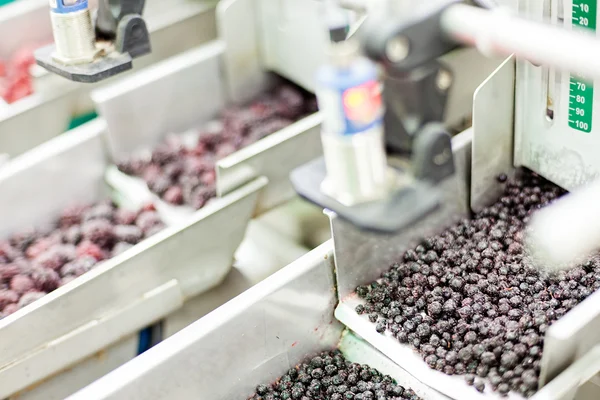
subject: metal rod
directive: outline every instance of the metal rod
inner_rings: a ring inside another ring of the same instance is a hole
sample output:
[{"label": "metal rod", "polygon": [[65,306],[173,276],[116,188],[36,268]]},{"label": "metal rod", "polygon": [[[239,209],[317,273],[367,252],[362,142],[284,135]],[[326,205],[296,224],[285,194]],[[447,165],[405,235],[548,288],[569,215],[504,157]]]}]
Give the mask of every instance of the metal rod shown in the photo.
[{"label": "metal rod", "polygon": [[487,55],[506,56],[514,54],[535,64],[551,66],[587,77],[600,77],[600,40],[590,33],[581,31],[574,31],[548,24],[528,20],[512,15],[503,9],[487,10],[462,4],[450,6],[444,13],[441,20],[442,28],[452,39],[464,44],[474,46]]}]

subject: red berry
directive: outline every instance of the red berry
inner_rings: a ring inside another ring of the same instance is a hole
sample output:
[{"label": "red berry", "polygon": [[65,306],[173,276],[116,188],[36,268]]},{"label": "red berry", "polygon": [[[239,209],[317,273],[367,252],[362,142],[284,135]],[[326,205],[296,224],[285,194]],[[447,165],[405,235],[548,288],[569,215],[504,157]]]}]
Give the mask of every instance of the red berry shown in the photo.
[{"label": "red berry", "polygon": [[172,186],[167,190],[163,196],[163,199],[167,202],[173,204],[179,205],[183,203],[183,192],[180,186]]},{"label": "red berry", "polygon": [[15,303],[19,301],[19,297],[17,293],[11,290],[0,290],[0,309],[2,309],[7,305],[13,303]]},{"label": "red berry", "polygon": [[51,269],[38,267],[32,272],[31,277],[34,283],[36,289],[42,291],[46,292],[50,292],[54,290],[59,286],[60,282],[60,277],[57,272]]},{"label": "red berry", "polygon": [[60,284],[61,287],[69,283],[77,278],[76,276],[71,275],[67,275],[62,278]]},{"label": "red berry", "polygon": [[59,245],[61,246],[56,246],[50,249],[35,259],[35,263],[45,268],[49,268],[56,271],[60,269],[62,266],[76,258],[77,254],[75,246],[71,245]]},{"label": "red berry", "polygon": [[86,222],[82,225],[82,234],[85,239],[90,241],[96,244],[101,247],[106,247],[110,245],[114,240],[114,235],[112,223],[108,221],[101,219],[97,219]]},{"label": "red berry", "polygon": [[31,245],[27,249],[25,253],[28,259],[32,259],[36,258],[58,243],[58,241],[54,238],[43,237],[37,240]]},{"label": "red berry", "polygon": [[[152,211],[156,211],[156,208],[154,204],[152,203],[146,203],[146,204],[142,206],[140,211],[144,211],[147,212]],[[138,215],[139,217],[139,214]]]},{"label": "red berry", "polygon": [[103,250],[99,246],[88,240],[81,242],[77,247],[77,256],[81,258],[81,257],[90,256],[94,258],[98,261],[105,260],[106,256]]},{"label": "red berry", "polygon": [[18,307],[23,308],[40,299],[46,295],[48,293],[36,291],[31,291],[26,293],[20,298],[18,302]]},{"label": "red berry", "polygon": [[118,209],[115,213],[115,223],[116,223],[120,225],[130,225],[134,224],[136,219],[138,215],[138,213],[134,211],[125,209]]},{"label": "red berry", "polygon": [[15,276],[21,273],[21,270],[17,265],[13,264],[3,264],[5,265],[0,265],[0,281],[10,282],[11,279]]},{"label": "red berry", "polygon": [[161,220],[159,216],[156,212],[148,211],[143,211],[138,217],[136,221],[136,225],[146,234],[148,230],[149,230],[155,226],[159,225],[163,225]]},{"label": "red berry", "polygon": [[63,266],[60,271],[60,276],[72,276],[76,277],[80,276],[89,271],[96,265],[98,261],[94,257],[90,256],[84,256],[68,263]]},{"label": "red berry", "polygon": [[114,257],[128,250],[133,247],[133,245],[129,243],[125,242],[118,242],[114,247],[112,251],[111,256]]},{"label": "red berry", "polygon": [[10,285],[10,289],[17,293],[17,294],[22,295],[27,292],[33,290],[35,285],[32,279],[25,275],[17,275],[12,278]]},{"label": "red berry", "polygon": [[135,244],[142,240],[143,236],[142,230],[136,226],[130,225],[118,225],[114,227],[114,233],[117,240],[121,242],[127,242],[133,244]]},{"label": "red berry", "polygon": [[147,182],[155,180],[158,177],[162,174],[162,171],[160,166],[155,164],[149,164],[144,170],[142,174],[142,178]]},{"label": "red berry", "polygon": [[59,223],[61,227],[69,227],[73,225],[79,224],[82,222],[84,214],[90,207],[87,205],[73,205],[64,209],[61,214],[59,218]]},{"label": "red berry", "polygon": [[215,184],[216,180],[216,172],[213,170],[205,172],[201,176],[201,181],[204,185],[209,186],[211,186]]},{"label": "red berry", "polygon": [[19,305],[16,303],[12,303],[7,305],[6,305],[2,311],[2,315],[5,317],[14,313],[20,309]]}]

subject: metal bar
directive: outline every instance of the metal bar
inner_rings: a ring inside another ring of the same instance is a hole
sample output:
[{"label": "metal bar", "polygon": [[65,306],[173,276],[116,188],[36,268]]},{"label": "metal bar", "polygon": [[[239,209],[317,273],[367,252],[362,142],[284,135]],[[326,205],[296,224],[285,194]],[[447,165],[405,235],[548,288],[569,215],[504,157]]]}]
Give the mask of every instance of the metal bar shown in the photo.
[{"label": "metal bar", "polygon": [[508,56],[512,54],[536,64],[551,66],[578,74],[587,78],[600,77],[600,40],[593,34],[586,32],[572,31],[552,25],[535,22],[511,15],[504,10],[487,10],[461,4],[450,6],[444,13],[441,20],[443,30],[453,39],[458,42],[477,47],[483,54]]}]

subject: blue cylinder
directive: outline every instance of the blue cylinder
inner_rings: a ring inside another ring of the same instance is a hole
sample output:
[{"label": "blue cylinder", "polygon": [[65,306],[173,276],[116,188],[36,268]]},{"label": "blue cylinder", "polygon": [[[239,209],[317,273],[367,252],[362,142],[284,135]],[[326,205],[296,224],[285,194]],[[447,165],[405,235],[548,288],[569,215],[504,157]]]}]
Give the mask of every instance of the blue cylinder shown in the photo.
[{"label": "blue cylinder", "polygon": [[79,11],[88,9],[88,0],[76,0],[72,1],[66,0],[50,0],[51,11],[55,13],[62,14],[67,14]]},{"label": "blue cylinder", "polygon": [[363,58],[357,58],[348,65],[338,66],[333,64],[324,66],[317,72],[317,87],[316,92],[320,110],[324,116],[323,127],[323,134],[352,135],[364,132],[382,125],[383,115],[383,109],[381,85],[377,78],[377,69],[371,61]]}]

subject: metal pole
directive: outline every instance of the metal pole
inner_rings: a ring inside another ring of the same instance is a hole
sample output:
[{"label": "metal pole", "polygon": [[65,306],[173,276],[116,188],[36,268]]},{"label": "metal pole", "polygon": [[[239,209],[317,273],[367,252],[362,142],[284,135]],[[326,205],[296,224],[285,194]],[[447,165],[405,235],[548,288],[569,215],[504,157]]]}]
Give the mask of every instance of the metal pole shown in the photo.
[{"label": "metal pole", "polygon": [[535,64],[551,66],[587,77],[600,77],[600,40],[590,33],[579,31],[574,31],[551,25],[524,19],[510,14],[504,9],[487,10],[462,4],[450,6],[444,13],[441,20],[442,28],[452,39],[464,44],[473,46],[486,55],[507,56],[514,54]]}]

